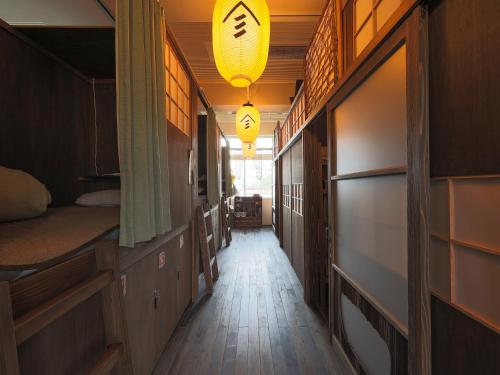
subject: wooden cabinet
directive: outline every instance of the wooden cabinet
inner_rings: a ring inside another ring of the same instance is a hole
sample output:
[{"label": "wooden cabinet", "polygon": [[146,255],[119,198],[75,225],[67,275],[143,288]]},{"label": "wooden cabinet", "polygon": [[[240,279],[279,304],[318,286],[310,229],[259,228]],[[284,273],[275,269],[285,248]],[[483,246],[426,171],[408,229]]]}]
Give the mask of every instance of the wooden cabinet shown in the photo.
[{"label": "wooden cabinet", "polygon": [[136,375],[151,374],[158,360],[165,348],[177,324],[191,301],[191,229],[189,228],[181,234],[173,238],[134,264],[124,272],[126,288],[124,297],[126,318],[129,332],[133,368]]},{"label": "wooden cabinet", "polygon": [[253,196],[251,197],[235,197],[235,201],[234,205],[235,207],[234,218],[235,228],[257,228],[262,226],[262,196]]},{"label": "wooden cabinet", "polygon": [[155,268],[155,254],[151,254],[135,264],[125,272],[126,282],[126,290],[124,298],[125,312],[128,329],[133,368],[136,375],[149,374],[153,371],[156,356],[155,328],[153,323],[155,320],[154,297],[153,293],[156,286],[156,275],[153,271]]}]

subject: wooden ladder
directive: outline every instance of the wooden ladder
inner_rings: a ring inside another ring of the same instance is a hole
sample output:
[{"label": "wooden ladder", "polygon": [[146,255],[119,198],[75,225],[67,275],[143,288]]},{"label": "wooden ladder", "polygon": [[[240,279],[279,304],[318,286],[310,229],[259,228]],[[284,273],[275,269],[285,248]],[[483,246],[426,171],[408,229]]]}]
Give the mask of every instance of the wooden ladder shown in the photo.
[{"label": "wooden ladder", "polygon": [[198,234],[204,275],[208,293],[213,295],[214,283],[219,278],[219,273],[216,255],[216,250],[214,242],[215,240],[214,236],[212,219],[210,210],[204,211],[203,206],[198,206],[197,209]]},{"label": "wooden ladder", "polygon": [[228,201],[225,197],[221,197],[220,207],[222,220],[222,225],[224,233],[226,245],[226,248],[230,246],[232,240],[232,236],[230,223],[229,216],[230,218]]},{"label": "wooden ladder", "polygon": [[[121,283],[118,265],[118,248],[116,244],[109,242],[103,242],[96,245],[95,255],[97,263],[97,274],[48,300],[32,310],[14,319],[11,297],[11,287],[9,282],[0,282],[0,374],[19,375],[20,370],[17,347],[36,334],[97,293],[101,294],[102,308],[107,348],[88,374],[94,375],[107,374],[114,370],[118,373],[132,375],[132,369],[129,354],[127,333],[123,316]],[[46,280],[52,277],[50,273],[51,269],[39,273],[43,276],[33,276],[39,279]],[[65,267],[65,264],[73,264],[80,258],[85,258],[88,254],[84,254],[70,261],[57,266],[53,269]]]}]

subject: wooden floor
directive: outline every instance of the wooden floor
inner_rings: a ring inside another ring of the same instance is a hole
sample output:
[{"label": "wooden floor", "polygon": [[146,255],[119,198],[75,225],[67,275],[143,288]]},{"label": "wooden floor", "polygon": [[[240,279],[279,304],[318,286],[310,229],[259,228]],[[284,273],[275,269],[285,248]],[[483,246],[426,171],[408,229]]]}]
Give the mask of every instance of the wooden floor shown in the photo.
[{"label": "wooden floor", "polygon": [[232,246],[219,252],[218,259],[221,274],[213,296],[207,299],[187,315],[174,334],[156,369],[155,374],[314,374],[343,374],[340,357],[329,344],[327,327],[303,301],[303,291],[294,271],[271,230],[234,232]]}]

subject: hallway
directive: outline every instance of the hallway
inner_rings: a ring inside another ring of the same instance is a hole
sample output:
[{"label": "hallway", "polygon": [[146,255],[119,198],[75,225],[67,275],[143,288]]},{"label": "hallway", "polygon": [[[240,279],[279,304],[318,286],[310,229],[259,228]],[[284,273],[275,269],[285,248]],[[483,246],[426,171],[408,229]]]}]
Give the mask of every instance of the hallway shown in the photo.
[{"label": "hallway", "polygon": [[219,252],[218,259],[221,274],[212,297],[207,299],[181,322],[162,356],[154,374],[343,374],[342,361],[328,341],[328,328],[303,301],[302,288],[286,256],[280,248],[276,238],[270,229],[234,232],[232,246]]}]

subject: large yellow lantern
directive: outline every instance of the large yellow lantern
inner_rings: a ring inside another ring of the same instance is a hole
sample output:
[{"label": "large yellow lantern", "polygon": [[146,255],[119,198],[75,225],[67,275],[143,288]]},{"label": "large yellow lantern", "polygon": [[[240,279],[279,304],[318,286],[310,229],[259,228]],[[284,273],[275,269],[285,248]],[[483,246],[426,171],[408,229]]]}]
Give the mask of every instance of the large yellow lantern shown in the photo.
[{"label": "large yellow lantern", "polygon": [[216,65],[222,77],[235,87],[247,87],[258,80],[266,66],[268,57],[270,36],[270,19],[269,10],[266,0],[217,0],[214,8],[212,29],[213,49]]},{"label": "large yellow lantern", "polygon": [[242,147],[243,157],[247,159],[251,159],[255,157],[256,153],[256,144],[253,142],[244,142],[242,145]]},{"label": "large yellow lantern", "polygon": [[249,103],[247,103],[240,108],[237,112],[236,117],[236,128],[237,134],[241,141],[249,143],[255,142],[260,131],[260,125],[261,119],[259,110]]}]

